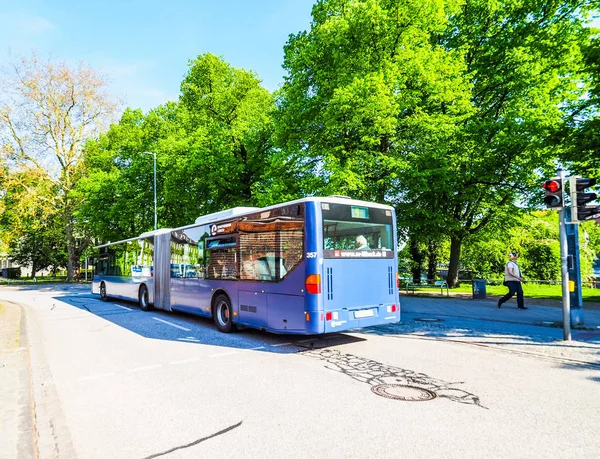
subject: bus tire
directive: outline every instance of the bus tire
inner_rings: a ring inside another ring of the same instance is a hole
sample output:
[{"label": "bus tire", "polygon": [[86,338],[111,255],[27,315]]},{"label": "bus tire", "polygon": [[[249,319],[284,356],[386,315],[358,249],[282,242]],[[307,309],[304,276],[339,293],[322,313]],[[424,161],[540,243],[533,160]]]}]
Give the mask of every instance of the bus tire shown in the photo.
[{"label": "bus tire", "polygon": [[147,289],[146,285],[142,285],[139,290],[138,299],[141,310],[148,311],[152,309],[151,305],[149,303],[148,289]]},{"label": "bus tire", "polygon": [[101,300],[105,302],[108,301],[108,298],[106,290],[106,286],[104,282],[101,282],[99,289],[100,296]]},{"label": "bus tire", "polygon": [[223,294],[216,295],[213,305],[213,320],[218,330],[224,333],[230,333],[234,331],[235,327],[233,321],[233,313],[231,303],[227,295]]}]

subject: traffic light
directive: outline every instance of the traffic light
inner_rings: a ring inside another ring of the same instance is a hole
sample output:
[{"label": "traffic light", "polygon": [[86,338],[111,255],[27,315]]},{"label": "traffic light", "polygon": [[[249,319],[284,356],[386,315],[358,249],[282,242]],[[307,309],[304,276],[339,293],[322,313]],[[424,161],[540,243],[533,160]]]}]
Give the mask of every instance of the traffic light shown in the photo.
[{"label": "traffic light", "polygon": [[544,201],[547,207],[553,209],[562,209],[564,205],[563,192],[563,179],[558,177],[545,181],[542,187],[546,190]]},{"label": "traffic light", "polygon": [[600,206],[596,205],[590,206],[586,204],[597,199],[597,194],[593,192],[585,192],[585,189],[595,185],[596,184],[596,180],[592,178],[578,178],[574,177],[570,179],[570,190],[572,205],[572,215],[571,220],[574,222],[586,220],[591,218],[595,215],[600,213]]}]

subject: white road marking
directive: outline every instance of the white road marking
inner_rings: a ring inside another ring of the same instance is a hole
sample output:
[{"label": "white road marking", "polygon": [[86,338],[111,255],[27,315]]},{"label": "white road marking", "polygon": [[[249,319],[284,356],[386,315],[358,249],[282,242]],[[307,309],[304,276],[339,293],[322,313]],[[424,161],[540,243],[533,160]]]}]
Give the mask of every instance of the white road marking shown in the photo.
[{"label": "white road marking", "polygon": [[248,350],[254,350],[263,349],[266,347],[264,346],[256,346],[258,347],[251,348]]},{"label": "white road marking", "polygon": [[153,317],[153,319],[160,322],[171,326],[185,331],[191,331],[191,329],[186,328],[159,318]]},{"label": "white road marking", "polygon": [[151,365],[143,367],[139,367],[131,369],[128,369],[127,372],[137,372],[144,371],[148,370],[155,369],[162,367],[162,365],[160,364],[154,364],[156,365]]},{"label": "white road marking", "polygon": [[275,347],[277,347],[289,345],[293,344],[290,342],[286,342],[288,343],[273,344],[270,346]]},{"label": "white road marking", "polygon": [[120,305],[116,304],[114,305],[118,307],[129,311],[133,311],[133,309]]},{"label": "white road marking", "polygon": [[178,340],[188,342],[193,342],[198,343],[201,341],[196,338],[191,337],[187,337],[185,338],[178,338]]},{"label": "white road marking", "polygon": [[209,355],[209,358],[215,358],[227,356],[231,355],[236,354],[236,351],[228,351],[230,352],[226,352]]},{"label": "white road marking", "polygon": [[85,377],[78,378],[78,381],[85,381],[99,378],[113,376],[117,373],[111,372],[109,373],[100,374],[96,375],[93,375]]}]

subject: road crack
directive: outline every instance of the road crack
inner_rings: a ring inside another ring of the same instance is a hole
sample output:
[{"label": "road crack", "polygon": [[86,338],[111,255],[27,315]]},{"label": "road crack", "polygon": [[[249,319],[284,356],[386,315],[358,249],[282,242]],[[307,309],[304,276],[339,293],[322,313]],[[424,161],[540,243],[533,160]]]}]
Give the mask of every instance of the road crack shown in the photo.
[{"label": "road crack", "polygon": [[173,452],[182,449],[188,448],[220,435],[224,434],[242,425],[243,421],[238,422],[240,423],[235,424],[213,434],[202,438],[190,443],[180,446],[172,448],[163,452],[151,455],[143,458],[144,459],[151,459],[159,457]]}]

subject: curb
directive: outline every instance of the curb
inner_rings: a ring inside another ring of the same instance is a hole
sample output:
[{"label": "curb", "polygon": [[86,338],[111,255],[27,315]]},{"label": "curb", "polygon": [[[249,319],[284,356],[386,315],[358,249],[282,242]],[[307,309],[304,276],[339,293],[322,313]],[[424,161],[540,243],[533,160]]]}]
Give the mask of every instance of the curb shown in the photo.
[{"label": "curb", "polygon": [[[562,323],[559,324],[556,322],[552,325],[540,323],[539,321],[535,322],[525,322],[502,319],[493,319],[481,317],[458,315],[449,315],[442,313],[416,312],[412,311],[404,311],[404,314],[411,314],[417,316],[428,316],[454,319],[463,319],[494,323],[501,323],[545,328],[558,329],[562,329]],[[571,327],[572,332],[581,332],[590,331],[598,332],[598,329],[594,328],[586,327],[577,328]]]},{"label": "curb", "polygon": [[35,420],[35,413],[31,372],[30,347],[28,339],[27,321],[25,311],[21,305],[2,299],[2,304],[6,309],[10,309],[13,321],[9,316],[5,325],[16,332],[18,326],[18,346],[14,347],[9,344],[6,348],[3,341],[0,350],[6,356],[8,363],[2,375],[2,386],[8,397],[15,401],[13,407],[9,402],[1,420],[6,423],[5,442],[1,447],[12,450],[11,457],[16,451],[16,458],[21,459],[40,458],[37,446],[37,434]]},{"label": "curb", "polygon": [[[405,292],[400,292],[400,299],[409,297],[416,298],[427,298],[448,300],[477,301],[492,303],[496,302],[502,296],[493,296],[489,295],[484,299],[474,299],[471,294],[461,292],[459,293],[454,293],[448,296],[444,295],[436,294],[432,292],[418,292],[406,294]],[[525,303],[536,306],[542,306],[556,308],[562,308],[562,300],[535,298],[529,298],[525,296]],[[583,302],[583,310],[600,311],[600,303],[596,302]]]}]

